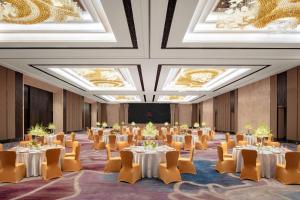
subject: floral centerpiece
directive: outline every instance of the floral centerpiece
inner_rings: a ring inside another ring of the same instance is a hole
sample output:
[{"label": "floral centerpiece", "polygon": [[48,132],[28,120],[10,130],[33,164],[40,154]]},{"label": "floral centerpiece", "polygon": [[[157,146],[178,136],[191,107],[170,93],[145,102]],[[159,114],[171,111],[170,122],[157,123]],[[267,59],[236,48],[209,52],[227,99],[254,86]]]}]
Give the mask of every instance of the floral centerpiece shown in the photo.
[{"label": "floral centerpiece", "polygon": [[271,131],[269,127],[265,124],[260,124],[262,125],[258,126],[254,133],[254,136],[258,138],[259,140],[260,138],[260,145],[262,145],[263,141],[263,139],[270,136],[271,135]]},{"label": "floral centerpiece", "polygon": [[177,122],[175,122],[175,126],[178,126],[180,124]]},{"label": "floral centerpiece", "polygon": [[186,134],[188,130],[189,126],[186,124],[182,124],[181,126],[180,124],[180,129],[182,134]]},{"label": "floral centerpiece", "polygon": [[30,148],[35,148],[36,149],[40,148],[41,145],[37,143],[39,142],[33,140],[29,142],[28,145]]},{"label": "floral centerpiece", "polygon": [[53,123],[49,123],[48,126],[48,130],[50,130],[51,134],[54,134],[56,128],[54,124]]},{"label": "floral centerpiece", "polygon": [[247,123],[244,128],[247,135],[250,135],[252,130],[253,130],[253,128],[251,124],[249,123]]},{"label": "floral centerpiece", "polygon": [[204,129],[206,126],[206,122],[202,122],[201,125]]},{"label": "floral centerpiece", "polygon": [[158,131],[157,130],[155,126],[154,126],[152,122],[150,122],[146,125],[145,129],[144,129],[142,134],[145,136],[156,136]]},{"label": "floral centerpiece", "polygon": [[131,126],[136,126],[135,122],[131,122]]},{"label": "floral centerpiece", "polygon": [[123,122],[122,120],[121,125],[124,126],[125,124],[124,120]]},{"label": "floral centerpiece", "polygon": [[108,126],[106,122],[103,122],[102,125],[103,128],[106,128]]},{"label": "floral centerpiece", "polygon": [[194,122],[194,126],[193,124],[194,128],[196,128],[196,129],[200,127],[200,124],[196,122],[195,124]]},{"label": "floral centerpiece", "polygon": [[99,122],[96,123],[97,128],[100,128],[101,127],[101,123]]},{"label": "floral centerpiece", "polygon": [[170,125],[168,124],[170,123],[166,122],[164,124],[166,127]]},{"label": "floral centerpiece", "polygon": [[36,125],[31,127],[28,131],[31,135],[39,137],[41,136],[45,136],[48,132],[46,131],[46,127],[42,126],[43,125],[36,124]]},{"label": "floral centerpiece", "polygon": [[121,127],[120,126],[118,123],[114,123],[111,131],[114,135],[115,134],[119,132],[120,132]]}]

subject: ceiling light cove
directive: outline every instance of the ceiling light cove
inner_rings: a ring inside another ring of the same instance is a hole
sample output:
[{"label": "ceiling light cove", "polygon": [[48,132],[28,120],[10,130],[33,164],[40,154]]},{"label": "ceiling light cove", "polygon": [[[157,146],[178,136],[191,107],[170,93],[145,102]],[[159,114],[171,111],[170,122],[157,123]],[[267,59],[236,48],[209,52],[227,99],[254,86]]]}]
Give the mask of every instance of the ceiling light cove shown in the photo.
[{"label": "ceiling light cove", "polygon": [[141,99],[139,95],[105,95],[101,96],[101,97],[110,102],[120,103],[133,102],[141,102]]},{"label": "ceiling light cove", "polygon": [[198,97],[196,96],[180,96],[172,95],[168,95],[166,96],[159,96],[157,101],[159,102],[163,102],[178,103],[186,103],[190,102],[196,98]]},{"label": "ceiling light cove", "polygon": [[211,91],[222,84],[226,83],[235,78],[250,70],[250,68],[208,68],[202,67],[204,68],[171,68],[168,75],[166,80],[163,86],[163,91]]},{"label": "ceiling light cove", "polygon": [[63,78],[68,80],[77,85],[89,91],[136,91],[135,85],[128,68],[108,68],[103,67],[99,68],[49,68],[49,70],[59,75]]}]

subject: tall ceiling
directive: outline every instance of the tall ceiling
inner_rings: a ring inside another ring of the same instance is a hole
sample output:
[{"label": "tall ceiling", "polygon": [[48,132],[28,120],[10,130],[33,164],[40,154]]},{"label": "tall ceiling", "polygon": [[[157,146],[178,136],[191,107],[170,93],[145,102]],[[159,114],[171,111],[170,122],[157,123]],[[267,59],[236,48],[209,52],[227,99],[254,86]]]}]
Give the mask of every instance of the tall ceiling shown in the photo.
[{"label": "tall ceiling", "polygon": [[[113,103],[121,102],[162,103],[166,102],[189,103],[197,103],[297,66],[300,64],[300,29],[299,22],[292,12],[281,13],[282,9],[300,10],[300,1],[290,0],[277,0],[278,5],[268,5],[269,0],[245,0],[241,3],[251,2],[248,6],[230,7],[228,0],[77,0],[81,8],[82,16],[80,20],[73,20],[56,22],[49,19],[40,23],[32,24],[0,22],[0,64],[4,66],[40,80],[71,91],[100,102]],[[239,9],[243,11],[242,19],[250,19],[242,21],[232,14]],[[253,6],[252,2],[258,2]],[[272,13],[268,6],[272,7]],[[255,13],[253,18],[250,14]]]}]

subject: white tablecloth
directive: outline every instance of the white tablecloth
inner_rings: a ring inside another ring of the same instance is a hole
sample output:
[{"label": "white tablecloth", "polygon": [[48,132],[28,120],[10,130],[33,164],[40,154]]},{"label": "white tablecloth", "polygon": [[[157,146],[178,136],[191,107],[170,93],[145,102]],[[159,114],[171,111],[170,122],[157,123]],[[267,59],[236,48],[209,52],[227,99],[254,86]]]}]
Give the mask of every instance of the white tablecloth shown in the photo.
[{"label": "white tablecloth", "polygon": [[[184,141],[185,135],[173,135],[172,137],[172,141],[176,142],[180,142],[184,143]],[[196,145],[195,144],[198,140],[198,135],[193,135],[192,133],[192,145]]]},{"label": "white tablecloth", "polygon": [[48,146],[43,146],[39,149],[32,149],[20,147],[15,147],[14,150],[16,150],[17,158],[16,156],[16,161],[20,163],[24,163],[26,167],[26,177],[40,176],[41,174],[41,168],[42,162],[46,161],[46,157],[45,153],[47,149],[56,148],[60,148],[61,150],[60,157],[60,164],[59,164],[61,167],[62,161],[61,161],[64,157],[65,152],[65,148],[61,146],[50,146],[46,145]]},{"label": "white tablecloth", "polygon": [[253,145],[257,143],[257,138],[255,136],[251,135],[244,135],[244,140],[246,140],[247,141],[249,145]]},{"label": "white tablecloth", "polygon": [[[208,128],[200,128],[200,130],[202,130],[203,135],[208,135],[210,130],[212,129]],[[194,134],[198,134],[198,129],[193,129],[192,132]]]},{"label": "white tablecloth", "polygon": [[132,151],[134,156],[134,163],[136,163],[140,164],[140,166],[142,174],[142,178],[148,177],[146,178],[158,177],[159,166],[161,162],[162,163],[166,162],[166,152],[174,150],[173,148],[166,146],[160,146],[154,149],[145,149],[145,147],[141,146],[136,146],[128,148],[127,149]]},{"label": "white tablecloth", "polygon": [[[126,135],[116,134],[116,142],[124,141],[128,141],[128,136]],[[104,136],[103,134],[103,140],[107,145],[109,142],[109,134],[105,134]]]},{"label": "white tablecloth", "polygon": [[243,165],[243,159],[241,151],[243,149],[250,149],[257,150],[258,152],[258,161],[260,162],[261,166],[261,177],[270,178],[274,177],[275,176],[276,164],[285,164],[285,150],[278,148],[262,148],[258,151],[256,147],[250,146],[252,147],[238,148],[233,148],[233,158],[236,159],[236,172],[241,172]]}]

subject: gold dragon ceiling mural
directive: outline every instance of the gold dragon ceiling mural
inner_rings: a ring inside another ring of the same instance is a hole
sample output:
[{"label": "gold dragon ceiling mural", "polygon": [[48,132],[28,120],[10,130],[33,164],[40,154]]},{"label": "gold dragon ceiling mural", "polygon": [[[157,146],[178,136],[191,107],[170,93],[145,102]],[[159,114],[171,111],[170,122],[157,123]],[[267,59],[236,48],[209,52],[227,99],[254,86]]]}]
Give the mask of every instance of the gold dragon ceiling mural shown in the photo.
[{"label": "gold dragon ceiling mural", "polygon": [[300,0],[221,0],[218,4],[214,11],[216,13],[224,13],[217,22],[215,27],[222,29],[226,28],[231,29],[243,29],[248,26],[253,26],[254,28],[261,29],[266,28],[268,25],[276,23],[276,28],[294,29],[297,28],[300,22]]},{"label": "gold dragon ceiling mural", "polygon": [[78,21],[81,19],[81,14],[80,16],[82,10],[77,1],[69,0],[4,0],[0,2],[0,22],[4,23],[17,24],[28,25],[41,23],[46,22],[55,22]]},{"label": "gold dragon ceiling mural", "polygon": [[84,69],[80,68],[78,69],[73,69],[74,72],[80,76],[87,80],[92,84],[97,87],[104,87],[121,88],[125,86],[127,82],[119,71],[113,68],[104,68]]},{"label": "gold dragon ceiling mural", "polygon": [[204,69],[183,68],[177,76],[176,76],[174,81],[173,84],[178,86],[190,88],[199,88],[221,74],[221,73],[225,72],[225,69],[220,68],[216,69],[210,68],[211,69],[202,68]]}]

